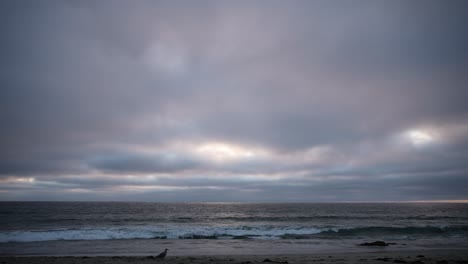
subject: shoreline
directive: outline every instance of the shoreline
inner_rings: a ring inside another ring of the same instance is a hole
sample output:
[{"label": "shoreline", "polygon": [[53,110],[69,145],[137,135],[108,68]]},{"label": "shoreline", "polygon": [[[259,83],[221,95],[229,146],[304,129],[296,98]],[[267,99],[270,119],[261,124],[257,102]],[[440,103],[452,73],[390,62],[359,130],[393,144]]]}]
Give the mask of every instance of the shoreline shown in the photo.
[{"label": "shoreline", "polygon": [[271,255],[297,255],[336,254],[363,254],[403,252],[420,252],[455,251],[465,249],[468,244],[466,239],[461,238],[456,240],[438,240],[429,242],[424,240],[407,241],[385,240],[391,244],[385,247],[377,246],[359,246],[364,242],[371,242],[376,241],[367,239],[339,240],[234,240],[210,240],[202,239],[180,240],[153,240],[147,239],[125,240],[92,240],[70,241],[16,242],[0,243],[0,257],[18,256],[31,257],[49,257],[71,256],[80,257],[87,256],[91,257],[110,256],[125,256],[140,257],[154,254],[168,248],[170,257],[199,256],[220,256],[224,255],[235,256],[250,256],[259,255],[264,256]]},{"label": "shoreline", "polygon": [[397,251],[361,252],[335,253],[290,254],[273,255],[212,255],[178,256],[169,256],[163,260],[153,258],[156,255],[144,256],[0,256],[0,263],[5,264],[30,264],[34,263],[43,264],[74,264],[79,263],[94,264],[153,263],[157,262],[168,264],[199,264],[203,263],[236,264],[292,264],[296,263],[313,264],[340,264],[363,263],[384,264],[388,263],[413,264],[468,264],[468,251],[461,249],[438,249],[436,250]]}]

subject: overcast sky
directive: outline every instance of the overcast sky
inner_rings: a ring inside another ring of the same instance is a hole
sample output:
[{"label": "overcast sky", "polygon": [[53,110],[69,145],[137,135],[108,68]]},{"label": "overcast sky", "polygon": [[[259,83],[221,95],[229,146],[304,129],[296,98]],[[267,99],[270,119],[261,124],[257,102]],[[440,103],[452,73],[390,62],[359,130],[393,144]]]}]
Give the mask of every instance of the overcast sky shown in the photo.
[{"label": "overcast sky", "polygon": [[207,201],[284,202],[468,200],[468,2],[464,0],[438,1],[308,1],[190,1],[48,1],[4,0],[0,5],[0,200]]}]

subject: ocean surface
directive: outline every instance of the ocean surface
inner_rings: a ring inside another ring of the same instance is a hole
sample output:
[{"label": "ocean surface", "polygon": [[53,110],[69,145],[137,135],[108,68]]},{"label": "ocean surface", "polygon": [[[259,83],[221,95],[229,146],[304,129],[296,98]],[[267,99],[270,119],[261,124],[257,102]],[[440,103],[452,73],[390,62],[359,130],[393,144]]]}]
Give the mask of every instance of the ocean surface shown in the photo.
[{"label": "ocean surface", "polygon": [[[169,255],[232,254],[272,254],[363,251],[403,249],[468,248],[468,204],[418,203],[383,203],[261,204],[239,203],[136,203],[114,202],[0,202],[0,255],[153,255],[169,247]],[[397,244],[384,248],[361,247],[357,244],[381,240]]]}]

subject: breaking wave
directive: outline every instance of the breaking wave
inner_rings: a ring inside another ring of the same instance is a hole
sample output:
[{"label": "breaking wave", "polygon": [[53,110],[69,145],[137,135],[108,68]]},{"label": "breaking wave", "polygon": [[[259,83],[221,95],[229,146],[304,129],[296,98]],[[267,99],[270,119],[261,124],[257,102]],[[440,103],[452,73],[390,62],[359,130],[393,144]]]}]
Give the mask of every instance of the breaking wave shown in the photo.
[{"label": "breaking wave", "polygon": [[459,236],[468,236],[468,226],[462,226],[440,227],[430,226],[420,227],[410,226],[408,227],[360,227],[354,228],[332,229],[324,230],[316,234],[285,234],[280,237],[284,239],[297,239],[320,238],[340,238],[363,237],[400,236],[398,237],[410,236],[450,236],[454,235]]},{"label": "breaking wave", "polygon": [[440,227],[432,226],[418,227],[414,226],[402,227],[364,227],[333,229],[331,228],[320,228],[297,226],[267,226],[194,226],[160,227],[141,226],[118,228],[113,227],[103,228],[38,230],[20,231],[12,231],[0,232],[0,242],[28,242],[62,240],[102,240],[125,239],[324,239],[376,237],[376,238],[384,236],[388,237],[433,236],[459,236],[468,237],[468,226],[456,226]]}]

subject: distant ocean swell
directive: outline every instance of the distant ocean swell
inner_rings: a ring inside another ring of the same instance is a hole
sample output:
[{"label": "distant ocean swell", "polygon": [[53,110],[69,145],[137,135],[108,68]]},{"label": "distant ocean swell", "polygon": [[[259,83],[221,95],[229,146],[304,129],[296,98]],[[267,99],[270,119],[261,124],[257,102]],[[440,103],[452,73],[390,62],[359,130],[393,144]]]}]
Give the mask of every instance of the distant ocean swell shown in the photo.
[{"label": "distant ocean swell", "polygon": [[402,227],[366,227],[344,228],[339,229],[302,227],[257,226],[253,227],[247,226],[239,226],[235,227],[223,226],[216,227],[204,226],[191,226],[187,227],[173,226],[172,228],[150,227],[125,227],[117,228],[113,227],[107,228],[64,229],[28,231],[7,231],[0,232],[0,243],[13,242],[27,242],[61,240],[101,240],[124,239],[337,239],[374,237],[377,238],[384,236],[389,237],[421,237],[448,236],[468,237],[468,226],[454,226],[440,227],[432,226],[418,227],[414,226]]},{"label": "distant ocean swell", "polygon": [[[236,221],[243,222],[241,221],[258,222],[266,221],[285,222],[300,222],[304,221],[305,222],[324,219],[327,220],[373,220],[385,218],[387,220],[444,220],[449,219],[468,220],[468,218],[457,217],[443,216],[395,216],[391,217],[385,216],[352,216],[330,215],[322,215],[318,216],[307,216],[285,217],[260,217],[256,216],[248,217],[223,217],[213,218],[214,221],[219,220],[227,220]],[[184,218],[187,219],[193,219],[191,218]]]},{"label": "distant ocean swell", "polygon": [[[222,223],[229,222],[285,222],[304,223],[323,220],[325,221],[332,220],[334,221],[347,220],[357,221],[362,220],[374,220],[397,221],[414,220],[418,221],[433,220],[437,220],[441,221],[450,220],[467,221],[468,217],[435,216],[354,216],[327,215],[322,215],[318,216],[298,216],[294,217],[272,216],[253,216],[231,217],[205,217],[201,218],[193,217],[181,217],[165,218],[143,217],[139,216],[131,217],[116,218],[108,219],[104,217],[95,218],[97,217],[63,218],[54,218],[53,222],[60,224],[61,223],[80,223],[88,221],[94,223],[98,222],[107,223],[111,222],[115,224],[122,223],[128,224],[129,223],[191,223],[195,222],[200,223],[207,222],[214,223],[218,222]],[[47,223],[51,221],[50,219],[37,219],[35,223]]]}]

